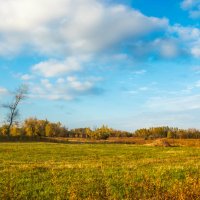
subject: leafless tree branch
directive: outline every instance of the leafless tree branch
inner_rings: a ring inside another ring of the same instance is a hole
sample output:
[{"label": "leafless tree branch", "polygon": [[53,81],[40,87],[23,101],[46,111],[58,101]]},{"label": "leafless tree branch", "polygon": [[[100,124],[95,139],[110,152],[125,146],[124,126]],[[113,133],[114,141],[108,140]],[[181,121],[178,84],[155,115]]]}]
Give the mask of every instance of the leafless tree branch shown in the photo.
[{"label": "leafless tree branch", "polygon": [[13,99],[11,103],[7,103],[2,105],[4,108],[8,110],[7,118],[6,122],[7,120],[8,126],[7,131],[7,135],[9,138],[10,134],[10,130],[14,122],[15,122],[19,115],[19,112],[18,107],[19,103],[27,97],[28,89],[29,88],[25,85],[21,85],[20,87],[16,89],[16,91],[12,94],[14,95]]}]

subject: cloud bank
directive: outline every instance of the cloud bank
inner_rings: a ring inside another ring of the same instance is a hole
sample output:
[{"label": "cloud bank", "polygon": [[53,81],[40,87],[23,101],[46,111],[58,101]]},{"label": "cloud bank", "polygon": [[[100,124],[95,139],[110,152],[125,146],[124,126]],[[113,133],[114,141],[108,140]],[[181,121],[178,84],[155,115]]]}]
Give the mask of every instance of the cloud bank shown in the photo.
[{"label": "cloud bank", "polygon": [[[41,90],[35,90],[42,96],[47,93],[48,89],[52,87],[58,88],[59,92],[52,94],[52,99],[70,99],[75,96],[87,94],[95,88],[96,81],[89,84],[90,80],[85,80],[85,82],[70,82],[65,80],[65,86],[55,82],[55,79],[63,78],[82,71],[91,63],[98,62],[98,58],[104,55],[108,56],[119,55],[117,60],[127,58],[122,56],[128,54],[135,59],[147,60],[151,57],[155,57],[159,59],[175,59],[181,56],[191,56],[196,58],[200,58],[200,29],[192,27],[183,27],[180,25],[170,25],[168,19],[148,16],[137,10],[121,4],[109,4],[99,0],[42,0],[38,1],[32,0],[0,0],[0,57],[24,55],[28,54],[40,56],[44,59],[30,66],[30,72],[21,76],[22,81],[28,81],[36,85],[33,88],[41,87]],[[193,11],[199,9],[199,1],[187,0],[182,2],[181,7],[186,10]],[[81,92],[74,85],[85,88]],[[46,80],[46,85],[42,80]],[[64,93],[70,94],[69,96]]]},{"label": "cloud bank", "polygon": [[155,31],[163,29],[167,26],[168,22],[166,19],[161,19],[153,17],[147,17],[138,11],[123,5],[107,5],[95,0],[57,0],[56,2],[53,0],[41,0],[40,2],[33,0],[6,0],[8,1],[0,0],[0,31],[1,35],[0,40],[0,47],[8,46],[0,54],[14,53],[12,51],[19,52],[23,50],[24,46],[31,46],[38,53],[50,55],[57,54],[86,53],[96,52],[109,47],[127,38],[137,38]]}]

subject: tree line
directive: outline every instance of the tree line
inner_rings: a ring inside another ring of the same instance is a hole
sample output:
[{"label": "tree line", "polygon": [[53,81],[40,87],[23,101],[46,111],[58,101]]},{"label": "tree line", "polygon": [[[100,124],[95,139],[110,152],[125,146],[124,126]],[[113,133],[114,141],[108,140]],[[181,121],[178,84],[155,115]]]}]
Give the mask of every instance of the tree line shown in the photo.
[{"label": "tree line", "polygon": [[[60,122],[54,123],[47,120],[42,120],[35,118],[27,118],[21,125],[15,124],[14,123],[10,129],[10,136],[19,136],[40,137],[62,137],[81,138],[102,139],[106,139],[112,136],[113,137],[130,137],[133,135],[129,132],[125,131],[115,130],[104,125],[100,127],[93,130],[89,127],[85,128],[68,129],[67,127],[63,126]],[[5,124],[0,127],[0,135],[3,136],[7,136],[8,124]]]},{"label": "tree line", "polygon": [[[10,136],[17,136],[40,137],[56,137],[79,138],[83,138],[98,139],[96,140],[103,139],[107,139],[110,137],[138,137],[146,139],[166,138],[183,139],[200,139],[200,131],[197,129],[182,129],[171,127],[166,126],[162,127],[142,128],[132,132],[117,130],[104,125],[100,127],[96,128],[92,130],[92,129],[88,127],[84,128],[69,129],[61,124],[60,122],[55,123],[47,120],[42,120],[35,118],[27,118],[21,125],[17,124],[13,124],[10,130]],[[7,136],[8,124],[3,124],[5,125],[0,126],[0,136]]]},{"label": "tree line", "polygon": [[171,127],[166,126],[162,127],[158,127],[146,128],[139,129],[135,131],[134,136],[138,137],[142,137],[146,139],[166,138],[183,139],[200,139],[200,131],[197,129],[192,128],[190,129],[182,129]]}]

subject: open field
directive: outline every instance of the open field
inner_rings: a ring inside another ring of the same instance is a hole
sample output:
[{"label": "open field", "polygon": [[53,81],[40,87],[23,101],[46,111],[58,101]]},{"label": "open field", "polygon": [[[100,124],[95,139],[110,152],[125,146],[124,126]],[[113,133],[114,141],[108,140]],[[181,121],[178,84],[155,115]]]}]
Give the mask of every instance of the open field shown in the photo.
[{"label": "open field", "polygon": [[200,147],[200,139],[171,139],[165,138],[159,139],[149,139],[145,140],[144,138],[138,137],[110,137],[106,140],[98,140],[87,138],[78,138],[58,137],[23,137],[17,136],[13,137],[13,136],[9,138],[5,136],[0,136],[0,143],[3,142],[47,142],[56,143],[75,144],[94,144],[98,143],[105,144],[126,144],[145,145],[150,145],[154,146],[157,141],[166,141],[172,146],[177,147],[181,146]]},{"label": "open field", "polygon": [[159,147],[138,145],[126,144],[64,144],[42,143],[0,143],[0,199],[67,199],[89,199],[93,200],[100,199],[171,199],[200,199],[200,148],[196,147]]},{"label": "open field", "polygon": [[144,138],[136,137],[110,137],[106,140],[95,140],[80,138],[48,138],[51,140],[63,141],[67,141],[73,143],[77,142],[90,143],[108,143],[123,144],[127,144],[146,145],[153,145],[157,142],[156,141],[162,140],[160,141],[166,141],[173,146],[187,146],[196,147],[200,147],[200,139],[166,139],[168,138],[159,139],[145,140]]}]

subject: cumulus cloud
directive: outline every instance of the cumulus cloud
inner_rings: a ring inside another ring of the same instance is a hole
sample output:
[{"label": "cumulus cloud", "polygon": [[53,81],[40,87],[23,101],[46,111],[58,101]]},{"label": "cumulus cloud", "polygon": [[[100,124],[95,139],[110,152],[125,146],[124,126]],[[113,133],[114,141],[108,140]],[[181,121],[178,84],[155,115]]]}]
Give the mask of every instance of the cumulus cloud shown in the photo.
[{"label": "cumulus cloud", "polygon": [[8,47],[4,50],[11,51],[19,51],[25,45],[31,46],[38,52],[45,54],[63,54],[75,52],[85,53],[97,51],[104,49],[119,42],[124,39],[140,37],[146,34],[164,29],[168,24],[168,20],[151,17],[147,17],[140,12],[131,8],[121,5],[105,5],[101,2],[96,0],[60,0],[56,1],[50,0],[41,0],[40,2],[33,0],[25,1],[27,0],[6,0],[8,1],[0,0],[0,31],[1,35],[0,40],[0,44]]},{"label": "cumulus cloud", "polygon": [[57,76],[64,75],[69,72],[72,71],[79,71],[81,68],[80,64],[78,60],[79,59],[77,59],[73,57],[69,57],[63,61],[55,60],[56,59],[51,59],[47,61],[41,62],[37,64],[32,67],[32,71],[39,74],[43,75],[45,77],[52,77]]},{"label": "cumulus cloud", "polygon": [[67,80],[71,88],[77,91],[86,91],[92,88],[93,87],[93,83],[89,81],[82,82],[78,81],[76,77],[68,77]]},{"label": "cumulus cloud", "polygon": [[185,27],[178,25],[174,25],[176,26],[170,27],[169,33],[173,34],[171,35],[176,35],[173,37],[176,37],[179,42],[180,47],[184,50],[185,53],[194,57],[200,58],[200,30],[199,28],[189,27]]},{"label": "cumulus cloud", "polygon": [[143,57],[141,58],[148,57],[152,57],[164,59],[171,59],[183,56],[185,57],[186,56],[191,57],[200,58],[200,29],[195,27],[189,26],[182,26],[178,24],[176,24],[172,26],[168,26],[168,29],[166,30],[166,34],[160,36],[155,38],[151,38],[150,40],[139,40],[136,42],[132,44],[133,51],[133,55],[136,57]]},{"label": "cumulus cloud", "polygon": [[52,100],[72,100],[77,98],[81,96],[90,95],[97,95],[103,92],[103,90],[95,85],[97,81],[87,80],[80,80],[76,77],[74,76],[70,76],[66,78],[58,78],[55,82],[50,79],[42,79],[39,84],[33,84],[31,88],[32,88],[30,92],[30,96],[34,98],[40,98]]},{"label": "cumulus cloud", "polygon": [[[38,1],[32,0],[0,0],[0,56],[13,55],[26,52],[40,55],[47,58],[31,67],[31,74],[25,74],[20,77],[22,80],[29,81],[34,77],[37,81],[39,75],[44,79],[35,88],[41,96],[45,95],[54,87],[58,89],[57,92],[53,92],[52,99],[60,97],[62,90],[64,99],[69,99],[80,94],[95,91],[94,81],[72,81],[60,78],[67,75],[71,72],[76,72],[82,70],[85,65],[94,61],[92,58],[96,58],[100,55],[108,55],[107,52],[112,52],[114,56],[111,58],[117,61],[128,60],[128,55],[123,51],[124,47],[132,47],[133,53],[136,58],[140,56],[147,56],[154,54],[159,57],[164,58],[171,59],[183,54],[187,50],[189,55],[200,58],[200,53],[199,49],[200,43],[199,38],[199,29],[178,26],[170,27],[167,19],[147,16],[132,8],[121,4],[106,4],[105,1],[95,0],[42,0]],[[193,1],[185,0],[182,5],[185,10],[197,5]],[[49,81],[49,78],[57,78],[56,82]]]},{"label": "cumulus cloud", "polygon": [[133,45],[133,55],[137,56],[142,58],[152,56],[160,59],[172,59],[177,57],[183,54],[184,52],[183,48],[180,45],[180,38],[156,38],[156,39],[146,42],[148,41],[140,41],[134,44]]},{"label": "cumulus cloud", "polygon": [[[63,64],[52,58],[61,57],[67,57],[85,54],[93,54],[99,52],[105,52],[111,47],[121,44],[131,38],[131,43],[135,45],[142,46],[141,49],[145,47],[147,53],[152,50],[165,58],[171,58],[176,57],[179,53],[180,46],[173,38],[170,34],[168,20],[154,17],[149,17],[134,9],[121,4],[105,4],[105,2],[97,0],[60,0],[56,1],[50,0],[41,0],[40,2],[32,0],[27,1],[25,0],[0,0],[0,55],[5,55],[17,53],[27,50],[36,52],[43,55],[51,56],[52,59],[39,64],[38,68],[46,68],[47,65],[58,64],[60,72],[64,71]],[[200,1],[188,0],[184,0],[180,6],[184,9],[192,9],[198,7]],[[144,41],[144,37],[156,32],[162,32],[162,37],[151,39],[151,41]],[[199,44],[194,44],[193,55],[198,56],[199,52],[197,48]],[[119,53],[123,59],[123,54]],[[51,73],[46,75],[51,77]],[[40,71],[44,74],[44,70]],[[135,48],[141,53],[139,49]],[[158,47],[156,50],[156,44]]]},{"label": "cumulus cloud", "polygon": [[159,40],[154,42],[159,44],[160,42],[160,48],[161,52],[160,50],[161,56],[162,56],[166,58],[170,58],[177,57],[179,53],[178,45],[177,45],[176,41],[170,40],[165,40],[161,41]]},{"label": "cumulus cloud", "polygon": [[[182,50],[177,40],[170,36],[168,20],[164,18],[149,17],[134,9],[121,4],[105,4],[104,2],[96,0],[60,0],[56,1],[50,0],[41,0],[40,2],[32,0],[27,1],[25,0],[0,0],[1,5],[0,10],[0,55],[4,55],[17,53],[25,51],[28,46],[27,51],[33,51],[39,54],[50,56],[51,59],[36,64],[32,69],[47,77],[57,76],[63,73],[73,70],[80,70],[80,63],[74,58],[78,55],[94,54],[100,52],[105,52],[112,47],[123,44],[129,39],[134,47],[135,54],[148,54],[155,53],[163,58],[173,58],[179,55]],[[149,42],[144,40],[144,37],[156,32],[162,32],[161,37],[152,39],[152,37]],[[195,1],[187,0],[182,3],[182,8],[189,8]],[[198,41],[192,51],[192,55],[199,56]],[[121,52],[117,54],[116,59],[126,59],[126,55]],[[56,58],[68,58],[61,61]]]},{"label": "cumulus cloud", "polygon": [[200,0],[185,0],[181,2],[181,8],[185,10],[188,10],[189,14],[190,17],[195,19],[200,17]]}]

